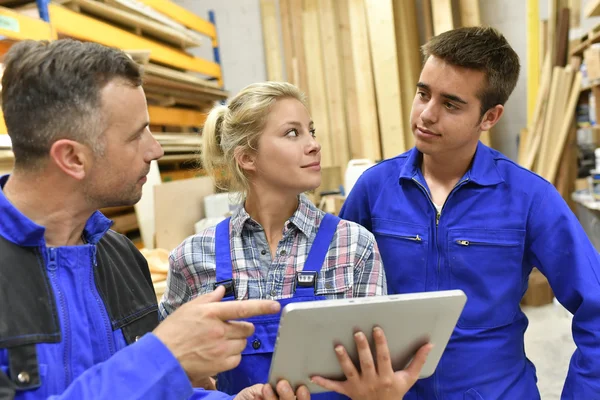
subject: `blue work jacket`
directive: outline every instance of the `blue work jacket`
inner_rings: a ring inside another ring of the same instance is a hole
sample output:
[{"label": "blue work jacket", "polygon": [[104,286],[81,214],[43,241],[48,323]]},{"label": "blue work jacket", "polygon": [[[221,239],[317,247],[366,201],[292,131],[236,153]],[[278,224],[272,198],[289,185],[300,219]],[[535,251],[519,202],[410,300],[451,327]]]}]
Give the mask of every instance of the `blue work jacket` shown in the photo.
[{"label": "blue work jacket", "polygon": [[419,381],[404,399],[534,400],[540,398],[534,365],[526,358],[523,336],[529,322],[519,306],[528,285],[528,277],[534,265],[547,277],[557,298],[573,315],[573,335],[577,348],[572,358],[561,399],[600,399],[600,259],[577,219],[555,188],[547,181],[518,165],[499,153],[479,143],[471,167],[451,191],[440,213],[436,209],[420,167],[422,155],[416,148],[372,167],[361,176],[351,191],[340,213],[341,217],[361,224],[374,233],[384,264],[390,294],[456,289],[462,289],[469,298],[440,363],[432,377]]}]

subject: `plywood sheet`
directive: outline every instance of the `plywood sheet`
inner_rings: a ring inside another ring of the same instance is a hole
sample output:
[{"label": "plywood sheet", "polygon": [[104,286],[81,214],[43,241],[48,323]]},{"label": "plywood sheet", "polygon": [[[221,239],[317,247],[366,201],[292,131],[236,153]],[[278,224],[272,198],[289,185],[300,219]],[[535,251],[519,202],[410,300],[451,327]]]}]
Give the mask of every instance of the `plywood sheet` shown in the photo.
[{"label": "plywood sheet", "polygon": [[267,72],[267,79],[271,81],[283,81],[282,57],[279,31],[278,24],[278,19],[276,7],[276,0],[260,0],[260,6],[262,22],[263,38]]},{"label": "plywood sheet", "polygon": [[156,234],[156,247],[171,250],[177,246],[187,237],[194,234],[194,224],[205,217],[203,203],[204,197],[215,193],[212,179],[208,177],[193,178],[163,183],[154,187],[155,224]]}]

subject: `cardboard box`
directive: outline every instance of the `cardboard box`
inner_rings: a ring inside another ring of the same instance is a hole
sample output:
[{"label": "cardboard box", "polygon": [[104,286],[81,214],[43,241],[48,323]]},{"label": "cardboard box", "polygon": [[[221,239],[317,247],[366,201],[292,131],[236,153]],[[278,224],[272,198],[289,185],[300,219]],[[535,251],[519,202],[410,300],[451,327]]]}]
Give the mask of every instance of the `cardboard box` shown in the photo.
[{"label": "cardboard box", "polygon": [[549,283],[545,276],[536,268],[534,268],[529,277],[529,286],[521,302],[522,305],[527,306],[539,307],[540,306],[553,303],[554,295]]}]

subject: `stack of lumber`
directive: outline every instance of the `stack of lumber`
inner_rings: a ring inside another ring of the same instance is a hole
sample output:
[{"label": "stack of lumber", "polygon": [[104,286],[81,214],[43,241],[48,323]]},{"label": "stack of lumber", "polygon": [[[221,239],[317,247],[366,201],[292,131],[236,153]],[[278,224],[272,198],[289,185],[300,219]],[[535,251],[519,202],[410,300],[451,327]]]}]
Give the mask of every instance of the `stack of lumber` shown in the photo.
[{"label": "stack of lumber", "polygon": [[[415,0],[261,0],[261,8],[268,80],[287,81],[296,85],[307,94],[311,113],[322,148],[323,177],[326,181],[331,174],[332,189],[338,187],[349,159],[368,159],[375,161],[395,156],[408,150],[415,144],[410,125],[410,114],[422,63],[420,46],[432,36],[457,27],[480,25],[478,0],[461,0],[457,9],[453,9],[452,0],[423,0],[420,14]],[[425,26],[425,37],[420,38],[418,24]]]},{"label": "stack of lumber", "polygon": [[550,13],[547,36],[543,38],[546,42],[546,50],[534,112],[529,126],[522,131],[519,147],[519,164],[535,172],[556,185],[565,199],[569,199],[575,179],[573,175],[576,167],[575,144],[576,139],[575,135],[576,127],[574,119],[575,111],[580,95],[582,76],[579,70],[581,59],[573,56],[567,66],[568,48],[568,36],[571,10],[563,4],[564,0],[550,0]]}]

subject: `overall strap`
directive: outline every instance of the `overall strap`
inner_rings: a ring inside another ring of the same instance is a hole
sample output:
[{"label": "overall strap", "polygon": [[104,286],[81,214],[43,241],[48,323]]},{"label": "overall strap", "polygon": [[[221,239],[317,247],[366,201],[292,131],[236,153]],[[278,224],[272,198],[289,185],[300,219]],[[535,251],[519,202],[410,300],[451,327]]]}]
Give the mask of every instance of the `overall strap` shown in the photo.
[{"label": "overall strap", "polygon": [[319,226],[317,234],[313,242],[302,271],[297,273],[295,297],[315,296],[316,292],[316,287],[317,277],[324,263],[332,240],[341,219],[331,214],[326,213]]},{"label": "overall strap", "polygon": [[216,275],[215,288],[222,285],[227,289],[223,299],[235,299],[235,291],[232,276],[232,267],[231,250],[229,228],[231,218],[227,218],[219,223],[216,227],[215,238]]}]

